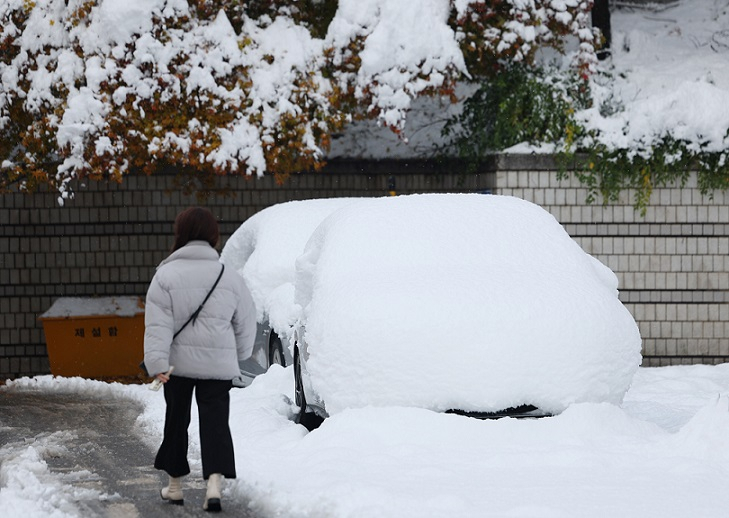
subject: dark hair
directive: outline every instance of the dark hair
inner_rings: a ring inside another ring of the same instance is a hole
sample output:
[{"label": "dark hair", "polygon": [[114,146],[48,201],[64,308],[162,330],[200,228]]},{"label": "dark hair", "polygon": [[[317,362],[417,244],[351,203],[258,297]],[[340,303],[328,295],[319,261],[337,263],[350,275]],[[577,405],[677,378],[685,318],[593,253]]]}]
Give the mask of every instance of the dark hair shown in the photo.
[{"label": "dark hair", "polygon": [[173,252],[184,246],[191,241],[196,240],[200,240],[208,242],[212,247],[216,247],[219,239],[219,225],[213,213],[208,209],[200,207],[193,207],[185,210],[178,214],[174,222],[175,241],[172,250]]}]

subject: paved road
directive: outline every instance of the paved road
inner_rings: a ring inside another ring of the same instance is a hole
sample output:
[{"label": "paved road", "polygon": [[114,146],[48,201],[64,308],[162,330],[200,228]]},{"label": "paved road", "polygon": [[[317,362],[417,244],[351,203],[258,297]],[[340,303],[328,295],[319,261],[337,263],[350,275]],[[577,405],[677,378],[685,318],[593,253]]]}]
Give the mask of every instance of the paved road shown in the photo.
[{"label": "paved road", "polygon": [[[72,432],[64,435],[64,443],[60,453],[45,459],[51,471],[57,473],[72,473],[87,470],[92,474],[85,477],[72,477],[72,485],[81,488],[89,488],[111,497],[76,502],[83,517],[107,517],[112,518],[212,516],[202,510],[204,484],[202,480],[194,481],[194,474],[185,481],[185,505],[181,507],[168,504],[160,499],[159,490],[166,476],[152,467],[153,453],[134,432],[134,423],[142,408],[137,403],[121,399],[100,399],[85,395],[44,393],[18,390],[0,390],[0,446],[15,444],[21,445],[59,431]],[[243,502],[224,498],[222,515],[246,518],[253,518]]]}]

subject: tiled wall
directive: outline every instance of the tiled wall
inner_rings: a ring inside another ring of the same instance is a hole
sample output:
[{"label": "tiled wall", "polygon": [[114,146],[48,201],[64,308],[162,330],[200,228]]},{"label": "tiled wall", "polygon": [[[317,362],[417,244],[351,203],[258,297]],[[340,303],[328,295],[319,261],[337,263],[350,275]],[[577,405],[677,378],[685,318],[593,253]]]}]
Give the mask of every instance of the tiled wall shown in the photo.
[{"label": "tiled wall", "polygon": [[73,296],[144,295],[156,265],[166,256],[172,243],[173,221],[178,211],[193,205],[207,205],[221,221],[221,239],[223,243],[248,217],[265,207],[288,200],[327,197],[388,195],[393,187],[398,194],[417,192],[488,192],[493,189],[494,174],[490,173],[465,177],[447,164],[388,162],[368,163],[343,161],[331,164],[324,173],[295,175],[283,185],[277,185],[273,178],[251,179],[236,177],[220,178],[216,186],[217,194],[204,200],[185,194],[176,186],[174,176],[129,176],[122,185],[91,182],[86,187],[76,186],[77,196],[62,207],[56,201],[57,195],[49,192],[27,195],[18,193],[0,194],[0,380],[50,372],[42,324],[37,320],[58,297]]},{"label": "tiled wall", "polygon": [[729,206],[726,194],[716,192],[713,201],[701,196],[693,184],[683,188],[656,189],[645,217],[634,211],[628,194],[620,203],[605,206],[585,204],[586,192],[574,178],[560,181],[550,161],[530,157],[503,157],[482,174],[465,176],[454,165],[419,162],[333,162],[323,173],[295,175],[282,186],[271,179],[220,178],[216,195],[203,200],[182,193],[172,176],[130,176],[120,185],[91,182],[85,187],[77,187],[77,197],[60,208],[53,193],[39,193],[31,196],[15,193],[0,195],[0,379],[50,372],[42,326],[37,319],[60,296],[144,295],[157,263],[167,255],[171,243],[172,221],[180,209],[199,204],[209,206],[220,219],[223,243],[247,217],[267,206],[288,200],[323,197],[388,195],[393,186],[397,194],[417,192],[492,192],[517,196],[537,203],[549,210],[583,248],[609,266],[620,278],[620,297],[637,320],[643,338],[644,366],[729,361]]},{"label": "tiled wall", "polygon": [[637,321],[643,340],[644,366],[700,363],[721,363],[729,360],[729,216],[729,196],[721,192],[713,193],[713,199],[701,195],[693,178],[684,188],[655,189],[645,216],[633,210],[631,193],[625,193],[618,203],[607,205],[585,205],[587,192],[574,177],[559,181],[557,172],[548,166],[539,171],[524,171],[522,161],[502,159],[496,182],[498,193],[512,195],[538,203],[551,212],[581,246],[617,273],[620,283],[620,297]]}]

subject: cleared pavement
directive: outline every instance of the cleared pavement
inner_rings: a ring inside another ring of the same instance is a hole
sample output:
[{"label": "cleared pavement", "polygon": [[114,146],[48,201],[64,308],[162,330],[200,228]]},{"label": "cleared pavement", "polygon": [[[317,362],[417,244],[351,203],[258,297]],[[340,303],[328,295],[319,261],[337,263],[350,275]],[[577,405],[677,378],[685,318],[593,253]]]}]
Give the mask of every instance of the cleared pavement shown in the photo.
[{"label": "cleared pavement", "polygon": [[219,515],[253,518],[245,503],[224,496],[222,513],[211,514],[202,510],[205,488],[202,478],[193,474],[185,479],[185,506],[173,506],[161,500],[159,491],[167,476],[152,467],[154,454],[134,431],[136,419],[141,411],[140,404],[128,400],[95,398],[87,395],[60,394],[7,389],[0,391],[0,447],[15,446],[19,448],[57,432],[69,432],[58,435],[64,446],[44,459],[52,473],[88,473],[83,476],[70,478],[70,484],[76,487],[96,490],[104,497],[96,499],[85,499],[75,502],[83,517],[108,517],[113,518],[211,516]]}]

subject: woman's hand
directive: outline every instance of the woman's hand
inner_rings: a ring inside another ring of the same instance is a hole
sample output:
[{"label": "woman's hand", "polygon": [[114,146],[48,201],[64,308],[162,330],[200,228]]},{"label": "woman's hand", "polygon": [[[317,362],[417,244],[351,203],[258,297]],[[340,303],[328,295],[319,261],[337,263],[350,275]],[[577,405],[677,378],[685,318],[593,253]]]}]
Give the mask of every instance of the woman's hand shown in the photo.
[{"label": "woman's hand", "polygon": [[155,391],[159,390],[162,386],[164,384],[168,382],[171,374],[174,368],[171,366],[169,370],[165,373],[160,373],[155,376],[155,378],[149,386],[149,389]]},{"label": "woman's hand", "polygon": [[163,384],[168,382],[172,373],[174,369],[174,367],[170,365],[170,369],[165,373],[160,373],[155,376],[156,380]]}]

